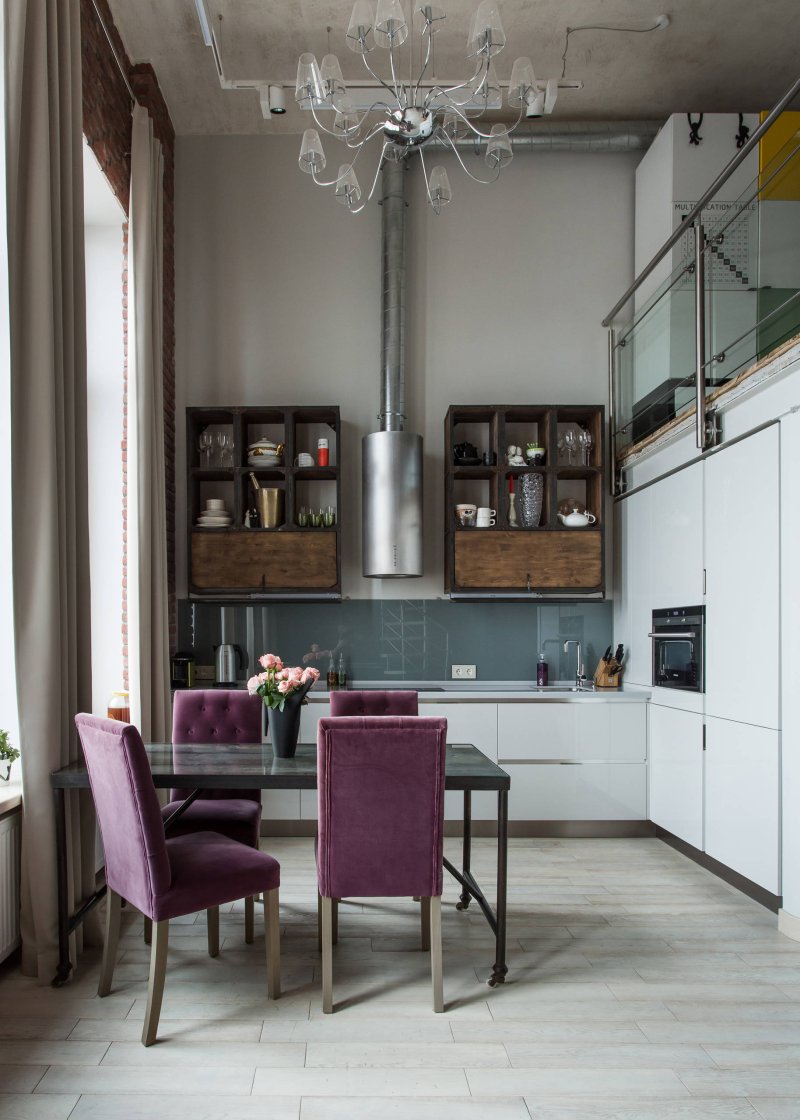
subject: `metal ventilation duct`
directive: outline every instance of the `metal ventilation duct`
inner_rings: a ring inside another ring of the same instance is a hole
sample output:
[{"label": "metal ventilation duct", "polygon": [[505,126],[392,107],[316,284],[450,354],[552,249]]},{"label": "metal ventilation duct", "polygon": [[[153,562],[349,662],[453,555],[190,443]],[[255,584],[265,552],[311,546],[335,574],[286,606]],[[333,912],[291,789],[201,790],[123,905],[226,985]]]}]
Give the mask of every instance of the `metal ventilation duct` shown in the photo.
[{"label": "metal ventilation duct", "polygon": [[423,572],[422,436],[403,431],[404,411],[405,247],[405,222],[404,163],[386,162],[382,171],[382,246],[383,278],[382,309],[383,323],[382,346],[381,430],[362,439],[362,568],[364,576],[375,578],[400,578],[421,576]]},{"label": "metal ventilation duct", "polygon": [[[522,127],[510,135],[509,139],[515,156],[526,152],[539,154],[548,153],[570,152],[600,154],[617,154],[647,150],[664,122],[644,120],[640,121],[559,123],[541,122]],[[484,149],[485,142],[473,137],[468,137],[454,141],[459,150],[481,153]],[[450,142],[435,138],[430,144],[446,152],[452,148]]]}]

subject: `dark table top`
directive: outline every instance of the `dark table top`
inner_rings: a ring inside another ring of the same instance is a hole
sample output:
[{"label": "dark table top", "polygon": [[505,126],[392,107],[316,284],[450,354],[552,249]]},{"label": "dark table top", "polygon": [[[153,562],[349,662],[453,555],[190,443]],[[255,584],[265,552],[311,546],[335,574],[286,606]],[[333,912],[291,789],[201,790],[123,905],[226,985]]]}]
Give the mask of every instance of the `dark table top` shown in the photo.
[{"label": "dark table top", "polygon": [[[156,787],[217,788],[316,789],[317,744],[299,743],[294,759],[275,759],[271,744],[251,744],[197,743],[187,744],[158,743],[145,745]],[[448,744],[446,750],[446,790],[509,790],[510,776],[471,744]],[[83,762],[73,762],[50,775],[52,788],[89,788],[88,776]]]}]

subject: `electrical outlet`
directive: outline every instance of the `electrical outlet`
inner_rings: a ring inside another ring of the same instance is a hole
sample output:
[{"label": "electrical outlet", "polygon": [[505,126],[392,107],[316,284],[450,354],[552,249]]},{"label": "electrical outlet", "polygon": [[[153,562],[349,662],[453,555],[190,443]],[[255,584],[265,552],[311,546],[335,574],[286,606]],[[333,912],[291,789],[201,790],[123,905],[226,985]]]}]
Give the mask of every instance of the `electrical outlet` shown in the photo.
[{"label": "electrical outlet", "polygon": [[451,668],[451,679],[476,679],[476,665],[458,665],[454,664]]},{"label": "electrical outlet", "polygon": [[195,665],[195,669],[194,676],[197,681],[209,681],[214,679],[215,674],[214,665]]}]

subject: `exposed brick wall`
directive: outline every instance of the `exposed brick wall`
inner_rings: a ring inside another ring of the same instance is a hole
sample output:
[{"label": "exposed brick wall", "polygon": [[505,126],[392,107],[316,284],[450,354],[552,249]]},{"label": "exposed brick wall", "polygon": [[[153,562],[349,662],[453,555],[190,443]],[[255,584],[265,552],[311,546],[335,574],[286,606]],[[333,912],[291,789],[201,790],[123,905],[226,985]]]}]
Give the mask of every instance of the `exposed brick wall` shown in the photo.
[{"label": "exposed brick wall", "polygon": [[[174,130],[153,68],[148,64],[132,65],[116,28],[106,0],[97,0],[98,8],[138,102],[146,108],[153,121],[155,134],[161,143],[164,157],[163,364],[168,570],[169,589],[170,649],[176,648],[175,566],[175,344],[174,321]],[[83,115],[84,134],[125,213],[129,214],[129,200],[132,104],[130,95],[92,0],[81,0]],[[126,223],[124,235],[123,290],[124,368],[122,372],[124,409],[122,530],[123,540],[122,637],[124,671],[127,685],[127,293],[127,260],[128,232]]]}]

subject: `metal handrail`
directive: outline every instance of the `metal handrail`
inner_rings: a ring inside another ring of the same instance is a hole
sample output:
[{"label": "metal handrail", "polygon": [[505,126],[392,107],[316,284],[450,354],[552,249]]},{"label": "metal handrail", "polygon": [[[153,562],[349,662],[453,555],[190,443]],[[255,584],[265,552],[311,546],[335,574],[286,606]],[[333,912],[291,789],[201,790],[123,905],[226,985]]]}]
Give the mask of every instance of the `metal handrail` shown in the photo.
[{"label": "metal handrail", "polygon": [[764,120],[751,135],[743,147],[737,152],[686,216],[684,221],[677,227],[651,260],[639,274],[628,289],[602,321],[604,327],[609,327],[615,317],[647,278],[684,234],[689,226],[701,214],[702,210],[756,146],[764,135],[790,102],[800,93],[800,78],[798,78],[776,104]]}]

